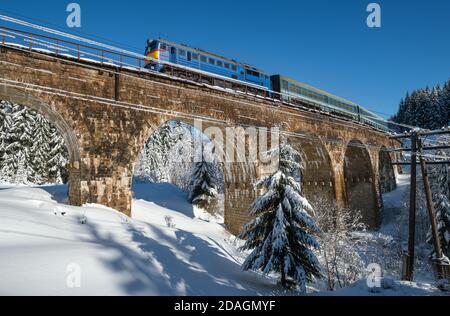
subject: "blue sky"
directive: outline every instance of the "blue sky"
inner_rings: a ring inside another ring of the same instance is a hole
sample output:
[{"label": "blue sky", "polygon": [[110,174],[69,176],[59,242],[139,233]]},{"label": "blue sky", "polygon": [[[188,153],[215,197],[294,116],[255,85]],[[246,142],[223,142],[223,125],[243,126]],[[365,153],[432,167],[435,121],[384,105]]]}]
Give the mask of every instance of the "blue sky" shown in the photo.
[{"label": "blue sky", "polygon": [[[444,82],[450,78],[450,1],[446,0],[395,0],[381,1],[347,0],[343,1],[329,0],[249,0],[145,1],[129,0],[125,1],[59,0],[48,1],[0,0],[0,10],[8,10],[15,17],[25,16],[75,33],[113,41],[126,48],[139,52],[144,52],[146,38],[160,36],[176,41],[215,52],[251,64],[273,74],[280,73],[361,104],[374,111],[391,114],[395,112],[399,101],[408,90]],[[82,11],[82,26],[79,30],[66,28],[66,6],[71,2],[80,3]],[[366,26],[366,7],[372,1],[382,5],[382,28],[371,29]]]}]

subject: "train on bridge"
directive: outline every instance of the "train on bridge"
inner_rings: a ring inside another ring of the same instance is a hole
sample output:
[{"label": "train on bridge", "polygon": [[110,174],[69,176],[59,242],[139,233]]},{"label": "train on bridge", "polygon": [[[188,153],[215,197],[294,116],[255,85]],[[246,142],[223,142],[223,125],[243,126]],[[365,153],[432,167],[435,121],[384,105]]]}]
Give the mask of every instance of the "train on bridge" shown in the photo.
[{"label": "train on bridge", "polygon": [[[306,105],[317,110],[330,113],[366,124],[382,130],[390,130],[387,122],[381,117],[359,105],[321,90],[282,75],[271,75],[264,71],[247,64],[200,49],[162,39],[148,40],[145,52],[147,59],[145,67],[163,73],[169,73],[173,75],[235,90],[249,91],[283,101],[292,106],[304,107]],[[191,74],[188,70],[196,71]]]}]

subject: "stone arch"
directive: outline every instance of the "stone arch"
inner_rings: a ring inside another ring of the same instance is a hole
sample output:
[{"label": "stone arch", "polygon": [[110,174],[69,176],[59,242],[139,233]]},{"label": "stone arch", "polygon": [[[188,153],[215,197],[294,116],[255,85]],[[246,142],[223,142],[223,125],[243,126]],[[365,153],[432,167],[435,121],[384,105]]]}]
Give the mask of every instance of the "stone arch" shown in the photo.
[{"label": "stone arch", "polygon": [[80,150],[74,130],[70,127],[61,115],[51,106],[34,96],[18,89],[4,85],[0,85],[0,100],[2,100],[22,105],[31,109],[42,115],[54,125],[63,137],[69,153],[69,157],[71,164],[75,163],[80,161]]},{"label": "stone arch", "polygon": [[378,164],[379,172],[379,178],[380,192],[381,194],[393,191],[396,187],[396,181],[394,169],[392,162],[391,156],[384,145],[379,152],[379,160]]},{"label": "stone arch", "polygon": [[165,115],[147,114],[146,118],[145,123],[136,140],[135,147],[131,154],[131,163],[136,162],[142,149],[144,148],[146,143],[155,131],[159,129],[162,125],[170,121],[176,121],[184,123],[184,124],[193,126],[193,120],[187,119],[181,117]]},{"label": "stone arch", "polygon": [[335,189],[335,179],[331,158],[327,149],[322,141],[317,136],[311,135],[305,135],[305,137],[293,137],[289,138],[289,143],[300,153],[302,162],[304,166],[303,170],[301,172],[302,188],[305,195],[313,204],[316,201],[321,198],[331,202],[336,200]]},{"label": "stone arch", "polygon": [[[195,124],[193,120],[177,117],[158,116],[153,119],[149,119],[142,132],[143,138],[139,137],[139,150],[133,161],[136,162],[140,159],[140,154],[145,147],[147,142],[152,136],[159,129],[166,124],[174,122],[181,123],[183,128],[182,131],[187,133],[188,137],[190,138],[190,132],[193,132],[194,138],[191,139],[195,145],[197,140],[196,136],[200,136],[203,140],[207,139],[212,142],[211,135],[205,133],[205,129],[210,127],[208,123],[201,126]],[[168,170],[170,177],[159,178],[157,182],[169,182],[173,185],[177,186],[181,189],[186,189],[188,184],[187,179],[184,177],[189,174],[194,163],[200,160],[185,159],[190,157],[186,155],[189,151],[193,156],[191,158],[200,158],[200,147],[193,147],[192,151],[189,150],[184,152],[185,155],[178,156],[177,154],[169,158],[169,163],[175,163],[178,169],[176,171],[181,171],[181,173],[175,173],[175,175]],[[219,190],[218,191],[219,195],[218,199],[213,199],[213,202],[210,206],[206,207],[206,210],[213,212],[215,207],[222,209],[222,205],[218,205],[218,202],[223,200],[222,195],[224,188],[225,169],[220,160],[214,163],[218,177]],[[140,185],[140,180],[131,184],[131,190]],[[206,154],[211,147],[205,147],[204,149]],[[133,169],[133,179],[136,175],[136,168]],[[184,159],[179,161],[172,159],[177,159],[178,157]],[[183,151],[189,147],[183,147]],[[138,166],[134,162],[134,167]],[[149,180],[145,176],[142,178]],[[217,155],[214,151],[213,155]],[[146,172],[140,174],[144,175]],[[208,159],[206,162],[210,162]]]},{"label": "stone arch", "polygon": [[2,100],[25,106],[44,116],[47,120],[53,124],[64,139],[69,155],[69,165],[66,167],[69,173],[68,190],[68,199],[69,204],[79,206],[83,204],[80,184],[81,176],[81,160],[80,147],[75,132],[59,112],[47,103],[32,95],[21,90],[5,85],[0,85],[0,100]]},{"label": "stone arch", "polygon": [[364,144],[358,140],[354,139],[348,143],[345,153],[344,160],[344,174],[346,206],[354,210],[361,212],[363,222],[370,227],[376,227],[378,223],[379,207],[378,207],[373,168],[368,150]]}]

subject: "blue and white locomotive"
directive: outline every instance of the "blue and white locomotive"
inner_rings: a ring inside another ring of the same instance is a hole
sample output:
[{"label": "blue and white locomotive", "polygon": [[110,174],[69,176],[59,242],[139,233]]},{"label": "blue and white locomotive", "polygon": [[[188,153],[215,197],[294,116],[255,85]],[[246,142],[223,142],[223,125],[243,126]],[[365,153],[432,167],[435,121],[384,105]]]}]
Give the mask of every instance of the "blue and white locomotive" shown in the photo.
[{"label": "blue and white locomotive", "polygon": [[194,69],[200,78],[202,73],[212,75],[211,83],[215,85],[218,79],[229,79],[233,82],[242,82],[253,91],[263,91],[264,95],[273,97],[291,104],[302,105],[306,103],[319,110],[339,115],[368,124],[380,129],[389,130],[388,126],[383,118],[354,103],[310,86],[290,78],[280,75],[270,75],[263,71],[247,64],[240,63],[235,60],[220,56],[210,52],[162,39],[148,40],[145,54],[148,58],[146,67],[159,72],[166,72],[169,68],[173,72],[176,65],[184,70],[177,69],[179,74],[184,74],[186,69]]},{"label": "blue and white locomotive", "polygon": [[146,50],[145,55],[150,58],[147,67],[160,71],[164,66],[157,61],[167,62],[199,70],[228,78],[246,82],[255,85],[261,86],[270,89],[271,85],[270,76],[266,73],[249,65],[243,64],[231,59],[226,58],[215,54],[198,49],[189,47],[188,46],[160,39],[161,40],[149,40]]}]

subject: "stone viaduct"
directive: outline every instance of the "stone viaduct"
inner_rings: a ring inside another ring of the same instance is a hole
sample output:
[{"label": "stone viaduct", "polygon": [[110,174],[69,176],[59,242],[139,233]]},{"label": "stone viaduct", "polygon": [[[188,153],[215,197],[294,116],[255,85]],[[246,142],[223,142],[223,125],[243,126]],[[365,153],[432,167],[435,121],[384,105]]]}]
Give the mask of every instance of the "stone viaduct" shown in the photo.
[{"label": "stone viaduct", "polygon": [[[266,99],[242,94],[237,94],[166,76],[94,63],[61,58],[54,55],[21,50],[2,46],[0,56],[0,99],[27,106],[44,115],[57,126],[64,137],[70,154],[69,202],[73,205],[82,205],[86,203],[99,203],[118,210],[128,215],[132,213],[132,185],[133,165],[146,141],[154,130],[168,120],[178,120],[191,124],[195,118],[203,118],[203,127],[216,126],[222,128],[238,126],[272,127],[279,124],[290,134],[288,141],[301,152],[305,163],[303,174],[303,187],[307,197],[322,196],[343,205],[362,210],[365,223],[375,227],[379,221],[380,199],[380,188],[391,187],[380,182],[392,182],[395,178],[390,156],[381,150],[394,145],[386,134],[365,126],[327,115],[290,108]],[[252,185],[256,179],[264,173],[264,167],[258,163],[236,163],[224,163],[225,189],[225,224],[233,234],[239,233],[244,222],[248,220],[247,210],[256,193]]]}]

